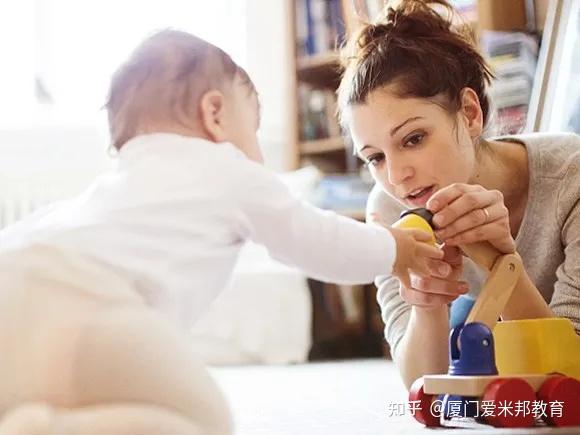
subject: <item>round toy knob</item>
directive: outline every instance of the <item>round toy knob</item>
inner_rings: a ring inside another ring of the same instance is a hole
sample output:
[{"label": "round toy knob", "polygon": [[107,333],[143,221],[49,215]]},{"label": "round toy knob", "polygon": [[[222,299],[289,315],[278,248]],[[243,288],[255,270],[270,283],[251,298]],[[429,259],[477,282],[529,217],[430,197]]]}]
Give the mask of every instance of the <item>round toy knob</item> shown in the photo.
[{"label": "round toy knob", "polygon": [[431,243],[434,247],[436,245],[436,241],[432,226],[432,220],[433,214],[424,208],[416,208],[418,209],[413,209],[402,212],[399,220],[393,224],[393,228],[410,229],[418,229],[426,232],[431,235]]}]

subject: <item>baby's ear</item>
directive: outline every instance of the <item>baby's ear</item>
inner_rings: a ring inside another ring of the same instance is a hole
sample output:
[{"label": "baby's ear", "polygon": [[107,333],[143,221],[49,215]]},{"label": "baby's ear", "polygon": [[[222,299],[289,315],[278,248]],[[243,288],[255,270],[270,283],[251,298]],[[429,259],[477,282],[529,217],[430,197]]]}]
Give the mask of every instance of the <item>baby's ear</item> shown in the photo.
[{"label": "baby's ear", "polygon": [[223,94],[217,90],[210,90],[203,94],[200,101],[200,113],[203,126],[211,138],[215,142],[222,142],[226,140],[226,132],[224,128],[225,120],[225,99]]}]

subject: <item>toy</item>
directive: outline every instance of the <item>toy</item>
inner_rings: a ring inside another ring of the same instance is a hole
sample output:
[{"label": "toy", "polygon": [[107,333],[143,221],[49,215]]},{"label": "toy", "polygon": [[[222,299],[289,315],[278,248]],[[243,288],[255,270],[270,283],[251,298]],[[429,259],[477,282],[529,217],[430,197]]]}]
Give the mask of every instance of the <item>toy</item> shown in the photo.
[{"label": "toy", "polygon": [[[478,243],[461,247],[464,253],[490,273],[465,323],[451,330],[449,342],[450,365],[447,375],[427,375],[414,381],[409,394],[409,405],[416,420],[427,426],[465,426],[465,420],[482,421],[497,427],[531,427],[541,418],[546,424],[556,426],[580,426],[580,341],[570,320],[562,318],[533,319],[497,322],[512,293],[533,284],[523,271],[521,259],[517,254],[502,254],[489,243]],[[432,231],[430,212],[424,209],[406,211],[396,226]],[[432,409],[437,402],[441,410]]]}]

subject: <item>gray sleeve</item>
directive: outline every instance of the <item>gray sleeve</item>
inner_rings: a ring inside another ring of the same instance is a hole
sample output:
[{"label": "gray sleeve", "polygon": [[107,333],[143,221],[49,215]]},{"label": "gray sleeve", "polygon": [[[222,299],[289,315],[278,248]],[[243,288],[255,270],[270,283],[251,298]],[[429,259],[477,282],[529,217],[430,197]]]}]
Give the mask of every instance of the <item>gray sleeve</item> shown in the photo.
[{"label": "gray sleeve", "polygon": [[[385,337],[391,349],[391,353],[394,357],[399,342],[405,331],[411,312],[411,307],[399,296],[399,282],[397,278],[390,276],[382,275],[376,277],[374,282],[377,288],[377,299],[381,312],[382,319],[385,325],[384,331]],[[390,225],[396,221],[400,213],[403,209],[401,205],[391,198],[376,184],[370,194],[367,203],[367,221],[371,221],[371,215],[377,215],[383,223]]]},{"label": "gray sleeve", "polygon": [[380,307],[381,312],[381,316],[385,326],[384,331],[385,338],[389,345],[392,357],[396,360],[398,345],[404,334],[408,324],[411,312],[411,306],[402,299],[399,294],[399,282],[397,278],[389,276],[378,276],[375,280],[375,284],[377,288],[377,301]]},{"label": "gray sleeve", "polygon": [[556,316],[570,319],[574,325],[576,332],[580,335],[580,223],[580,200],[571,211],[562,229],[562,243],[564,247],[564,262],[560,265],[556,271],[557,280],[554,286],[554,292],[550,304],[550,308]]}]

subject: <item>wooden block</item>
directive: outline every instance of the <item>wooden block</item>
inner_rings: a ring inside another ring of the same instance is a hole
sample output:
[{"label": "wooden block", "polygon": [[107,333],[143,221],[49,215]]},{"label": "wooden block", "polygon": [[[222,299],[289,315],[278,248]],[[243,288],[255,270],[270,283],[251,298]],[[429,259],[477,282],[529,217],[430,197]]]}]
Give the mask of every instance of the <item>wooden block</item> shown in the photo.
[{"label": "wooden block", "polygon": [[515,254],[508,254],[500,257],[494,265],[465,323],[477,322],[484,323],[492,331],[496,323],[520,278],[523,269],[521,259]]},{"label": "wooden block", "polygon": [[461,245],[461,250],[477,264],[484,269],[489,272],[492,268],[496,261],[502,254],[488,242],[479,242],[468,245]]}]

